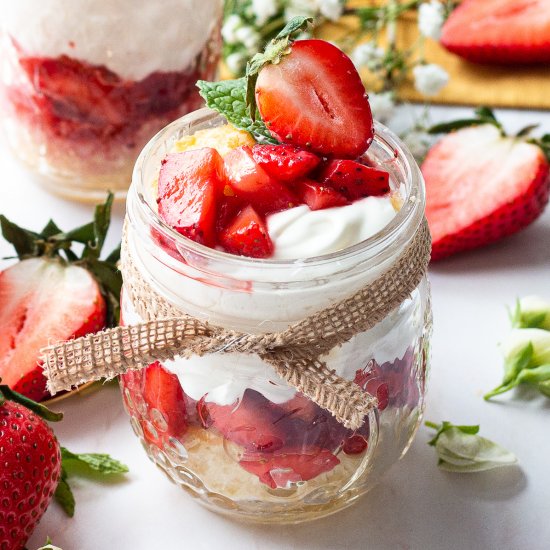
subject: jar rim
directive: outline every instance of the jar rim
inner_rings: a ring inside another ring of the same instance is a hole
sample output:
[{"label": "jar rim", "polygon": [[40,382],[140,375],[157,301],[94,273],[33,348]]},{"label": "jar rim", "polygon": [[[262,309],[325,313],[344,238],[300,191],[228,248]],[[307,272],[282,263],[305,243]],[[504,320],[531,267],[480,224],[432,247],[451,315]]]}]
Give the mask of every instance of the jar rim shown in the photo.
[{"label": "jar rim", "polygon": [[137,203],[146,222],[152,229],[169,238],[181,248],[207,261],[222,261],[235,268],[262,269],[305,267],[314,267],[341,260],[345,260],[360,254],[374,257],[399,241],[409,239],[419,226],[424,214],[425,202],[425,187],[421,172],[412,154],[398,136],[378,121],[374,122],[375,133],[373,141],[393,152],[393,160],[401,160],[403,181],[406,185],[407,193],[402,206],[390,222],[379,231],[370,237],[353,245],[340,250],[307,258],[287,259],[262,259],[236,255],[208,247],[184,236],[164,222],[145,196],[145,190],[150,187],[152,182],[148,180],[144,168],[158,144],[172,142],[179,131],[194,124],[216,119],[227,122],[223,116],[208,108],[202,108],[177,119],[158,132],[145,146],[138,157],[134,167],[131,186],[128,195],[128,202]]}]

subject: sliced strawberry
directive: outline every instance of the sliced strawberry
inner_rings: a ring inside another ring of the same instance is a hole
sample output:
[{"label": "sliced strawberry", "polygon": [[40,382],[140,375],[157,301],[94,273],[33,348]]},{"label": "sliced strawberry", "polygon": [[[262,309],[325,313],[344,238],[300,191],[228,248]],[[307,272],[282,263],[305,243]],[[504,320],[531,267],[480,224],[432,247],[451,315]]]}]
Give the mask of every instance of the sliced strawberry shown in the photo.
[{"label": "sliced strawberry", "polygon": [[0,376],[4,382],[18,392],[40,399],[46,396],[44,380],[40,358],[40,349],[50,343],[69,339],[102,329],[106,322],[106,305],[97,282],[86,269],[73,265],[65,265],[60,261],[41,258],[34,258],[21,261],[0,273]]},{"label": "sliced strawberry", "polygon": [[215,228],[217,200],[225,184],[222,158],[216,150],[211,148],[201,149],[170,154],[163,160],[158,183],[158,207],[159,213],[163,220],[181,234],[195,241],[210,247],[214,246],[216,242]]},{"label": "sliced strawberry", "polygon": [[197,405],[198,414],[205,428],[214,427],[227,439],[241,446],[246,450],[250,452],[272,453],[283,446],[285,442],[285,435],[281,427],[277,425],[276,420],[280,418],[277,408],[261,394],[253,390],[247,389],[244,394],[241,402],[231,405],[219,405],[207,401],[203,398]]},{"label": "sliced strawberry", "polygon": [[442,30],[441,43],[449,50],[473,62],[504,64],[518,63],[527,64],[550,62],[550,8],[547,0],[464,0],[450,15]]},{"label": "sliced strawberry", "polygon": [[373,168],[351,160],[339,160],[330,161],[324,165],[318,177],[319,181],[324,185],[332,187],[350,200],[355,200],[370,196],[379,196],[387,194],[390,190],[389,179],[389,172]]},{"label": "sliced strawberry", "polygon": [[355,434],[347,438],[344,442],[342,449],[345,454],[351,455],[360,454],[364,452],[368,447],[368,437],[367,439],[363,436],[359,434]]},{"label": "sliced strawberry", "polygon": [[272,135],[282,142],[289,143],[325,156],[345,158],[356,158],[365,152],[371,143],[374,135],[372,115],[366,92],[356,68],[348,57],[336,46],[321,40],[303,40],[294,42],[291,53],[283,57],[279,63],[267,65],[260,71],[256,86],[256,101],[262,117]]},{"label": "sliced strawberry", "polygon": [[432,260],[440,259],[460,251],[481,247],[519,230],[531,223],[542,213],[549,197],[549,165],[540,147],[509,137],[502,137],[499,130],[491,124],[463,129],[443,137],[429,152],[421,168],[426,182],[427,200],[426,212],[433,240]]},{"label": "sliced strawberry", "polygon": [[[187,428],[187,415],[185,398],[177,376],[164,368],[158,361],[147,367],[144,378],[143,397],[149,408],[149,413],[156,431],[156,436],[144,428],[144,435],[150,442],[158,444],[172,437],[177,438],[184,434]],[[154,408],[160,413],[160,417],[152,412]]]},{"label": "sliced strawberry", "polygon": [[241,212],[236,217],[229,225],[219,236],[219,241],[226,251],[233,254],[242,255],[255,258],[267,258],[273,254],[273,244],[269,236],[267,228],[265,223],[252,207],[248,206]]},{"label": "sliced strawberry", "polygon": [[257,144],[252,149],[254,160],[262,167],[266,170],[269,175],[282,182],[292,182],[305,176],[318,166],[321,159],[316,155],[312,153],[291,145],[267,145]]},{"label": "sliced strawberry", "polygon": [[270,456],[247,454],[239,463],[242,468],[258,477],[260,481],[273,489],[280,488],[287,488],[290,483],[310,480],[325,472],[329,472],[340,463],[339,459],[326,449],[311,449],[307,454],[298,450],[281,453],[277,452]]},{"label": "sliced strawberry", "polygon": [[269,175],[264,168],[257,163],[249,146],[241,146],[228,153],[224,158],[225,170],[228,182],[235,193],[237,197],[249,203],[262,215],[287,209],[298,204],[298,200],[289,189]]},{"label": "sliced strawberry", "polygon": [[343,206],[349,203],[348,199],[343,195],[330,186],[321,184],[312,180],[303,180],[295,185],[296,191],[302,202],[306,204],[311,210],[317,210],[334,207]]}]

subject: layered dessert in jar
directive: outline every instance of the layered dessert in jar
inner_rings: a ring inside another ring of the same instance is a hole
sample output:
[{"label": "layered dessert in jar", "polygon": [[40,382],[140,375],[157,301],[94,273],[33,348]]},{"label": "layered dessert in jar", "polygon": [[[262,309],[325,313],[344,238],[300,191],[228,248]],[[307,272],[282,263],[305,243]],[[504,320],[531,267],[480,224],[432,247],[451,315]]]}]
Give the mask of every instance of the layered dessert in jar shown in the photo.
[{"label": "layered dessert in jar", "polygon": [[[180,312],[219,327],[249,334],[276,333],[354,294],[380,276],[408,245],[421,225],[424,207],[423,185],[418,167],[398,139],[380,124],[374,126],[365,90],[350,60],[334,46],[318,39],[291,42],[276,63],[266,63],[254,84],[257,120],[241,119],[223,105],[245,112],[234,104],[244,98],[243,81],[200,86],[210,108],[185,116],[159,133],[139,156],[128,199],[123,273],[133,275],[125,278],[122,301],[123,324],[130,325]],[[329,514],[350,504],[369,489],[408,448],[418,426],[422,410],[431,320],[428,283],[425,278],[391,313],[371,329],[360,332],[322,357],[328,367],[377,399],[377,407],[357,430],[348,429],[326,410],[277,375],[270,364],[257,355],[242,353],[177,356],[121,376],[123,400],[147,453],[171,479],[210,508],[241,519],[266,522],[298,522]],[[144,285],[161,300],[144,307],[136,287]]]},{"label": "layered dessert in jar", "polygon": [[176,118],[197,108],[201,103],[194,83],[200,78],[211,78],[215,72],[220,50],[219,30],[223,0],[170,0],[159,2],[121,0],[116,2],[85,0],[46,0],[38,4],[33,0],[19,0],[4,5],[0,24],[2,44],[0,60],[0,102],[4,134],[14,153],[40,175],[43,182],[54,192],[81,199],[103,198],[107,189],[123,195],[129,184],[135,159],[144,145],[157,131]]}]

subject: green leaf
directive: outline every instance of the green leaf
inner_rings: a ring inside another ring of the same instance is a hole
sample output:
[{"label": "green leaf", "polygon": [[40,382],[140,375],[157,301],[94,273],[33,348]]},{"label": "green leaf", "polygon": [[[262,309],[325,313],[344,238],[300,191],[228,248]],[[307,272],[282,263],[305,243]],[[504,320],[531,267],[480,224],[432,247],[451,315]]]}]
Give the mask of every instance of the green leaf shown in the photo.
[{"label": "green leaf", "polygon": [[46,538],[46,542],[45,545],[37,549],[40,550],[62,550],[62,549],[56,546],[54,546],[49,536]]},{"label": "green leaf", "polygon": [[513,328],[540,328],[546,330],[550,330],[550,303],[543,299],[537,296],[528,296],[516,301],[515,311],[510,316],[511,323]]},{"label": "green leaf", "polygon": [[457,429],[466,434],[477,434],[479,431],[479,425],[460,425],[456,426],[451,423],[447,421],[443,421],[441,425],[438,425],[432,422],[426,421],[425,424],[426,426],[436,430],[436,435],[427,443],[432,446],[435,446],[441,434],[451,429]]},{"label": "green leaf", "polygon": [[36,241],[40,239],[40,235],[34,232],[24,229],[7,219],[4,215],[0,215],[0,226],[4,239],[13,245],[20,260],[26,257],[38,255],[38,247]]},{"label": "green leaf", "polygon": [[52,411],[42,404],[38,403],[27,397],[13,390],[8,385],[0,385],[0,405],[4,404],[7,401],[12,401],[20,404],[32,411],[45,420],[52,422],[56,422],[62,420],[63,414]]},{"label": "green leaf", "polygon": [[272,137],[264,123],[259,117],[253,122],[247,111],[245,96],[246,92],[245,77],[240,79],[215,82],[198,81],[197,84],[200,94],[205,101],[208,107],[218,112],[222,115],[231,123],[235,126],[250,133],[259,142],[277,144],[278,142]]},{"label": "green leaf", "polygon": [[518,131],[515,135],[515,137],[520,138],[528,136],[533,130],[537,129],[540,125],[541,124],[531,124],[524,127]]},{"label": "green leaf", "polygon": [[66,240],[78,242],[86,245],[94,240],[94,222],[89,222],[89,223],[62,234],[62,237]]},{"label": "green leaf", "polygon": [[54,495],[55,499],[61,506],[65,512],[69,517],[73,517],[75,510],[75,499],[71,489],[69,485],[66,480],[66,476],[62,476],[60,479]]},{"label": "green leaf", "polygon": [[534,347],[531,341],[522,347],[509,357],[506,359],[504,367],[504,373],[503,384],[507,384],[515,379],[521,370],[529,367],[534,354]]},{"label": "green leaf", "polygon": [[516,379],[518,384],[524,383],[531,384],[537,384],[543,382],[550,381],[550,364],[548,364],[523,370],[519,373]]},{"label": "green leaf", "polygon": [[94,219],[92,223],[93,238],[88,241],[83,252],[82,257],[83,259],[88,258],[99,259],[110,224],[112,204],[113,204],[114,196],[110,191],[104,204],[100,204],[95,207]]},{"label": "green leaf", "polygon": [[73,462],[87,467],[104,475],[120,474],[127,473],[129,470],[127,466],[119,461],[111,457],[107,454],[95,453],[86,453],[76,454],[63,447],[62,446],[61,452],[63,468],[70,474]]},{"label": "green leaf", "polygon": [[49,220],[49,221],[43,229],[40,234],[41,238],[47,239],[54,236],[60,234],[58,233],[62,233],[61,229],[58,227],[52,219]]},{"label": "green leaf", "polygon": [[547,381],[543,382],[542,382],[537,385],[537,389],[545,396],[550,398],[550,380]]},{"label": "green leaf", "polygon": [[431,445],[435,446],[438,457],[438,466],[443,470],[457,472],[477,472],[513,464],[518,461],[514,455],[499,445],[478,435],[479,426],[455,426],[448,422],[443,422],[441,427],[429,422],[429,426],[435,429],[439,427],[435,440],[430,441]]},{"label": "green leaf", "polygon": [[426,131],[430,134],[448,133],[463,128],[488,124],[494,125],[500,130],[502,135],[505,136],[501,123],[496,118],[492,110],[487,107],[480,107],[475,110],[476,117],[468,118],[437,124],[431,127]]},{"label": "green leaf", "polygon": [[478,118],[483,119],[491,120],[498,124],[498,122],[494,113],[493,110],[486,106],[481,106],[477,108],[474,111]]},{"label": "green leaf", "polygon": [[108,308],[108,326],[115,326],[118,324],[120,312],[120,297],[123,280],[121,273],[116,265],[106,260],[103,261],[91,258],[86,261],[85,266],[94,276],[100,286],[102,294],[106,300]]}]

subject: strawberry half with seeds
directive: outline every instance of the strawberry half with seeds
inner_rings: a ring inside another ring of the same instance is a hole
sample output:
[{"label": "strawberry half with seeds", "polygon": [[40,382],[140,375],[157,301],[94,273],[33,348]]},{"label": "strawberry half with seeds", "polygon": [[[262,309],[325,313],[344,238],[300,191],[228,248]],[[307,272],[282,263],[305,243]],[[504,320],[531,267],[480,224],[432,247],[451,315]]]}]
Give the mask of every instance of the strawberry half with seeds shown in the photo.
[{"label": "strawberry half with seeds", "polygon": [[441,44],[450,51],[473,62],[503,64],[519,63],[523,64],[544,63],[550,62],[550,10],[547,0],[464,0],[451,14],[442,29]]},{"label": "strawberry half with seeds", "polygon": [[256,144],[252,149],[254,160],[267,171],[269,175],[282,182],[293,182],[305,176],[318,166],[321,159],[312,153],[291,145],[268,145]]},{"label": "strawberry half with seeds", "polygon": [[334,207],[343,206],[350,203],[347,198],[332,187],[310,180],[303,180],[296,184],[296,190],[302,201],[312,210],[319,210]]},{"label": "strawberry half with seeds", "polygon": [[[0,222],[4,237],[13,244],[21,261],[0,273],[0,375],[5,383],[17,391],[37,401],[49,396],[46,387],[46,380],[42,373],[40,349],[52,342],[70,339],[100,330],[107,324],[114,325],[117,321],[121,279],[116,266],[118,250],[105,260],[100,261],[99,257],[109,225],[112,200],[111,195],[105,204],[97,207],[93,222],[69,232],[62,232],[51,220],[40,234],[19,227],[0,215]],[[80,258],[70,248],[74,241],[85,245]]]},{"label": "strawberry half with seeds", "polygon": [[[549,162],[539,146],[522,138],[504,136],[499,125],[495,122],[461,129],[442,138],[429,152],[421,168],[426,183],[427,201],[426,213],[433,239],[432,260],[437,260],[458,252],[483,246],[518,231],[533,222],[543,211],[549,197],[550,186],[549,175]],[[435,129],[444,131],[460,122],[441,125]]]},{"label": "strawberry half with seeds", "polygon": [[290,53],[282,56],[277,64],[268,63],[260,70],[255,87],[256,101],[261,116],[271,134],[283,143],[289,143],[324,156],[332,156],[342,158],[356,158],[365,152],[371,143],[374,135],[372,114],[363,83],[352,61],[339,48],[323,40],[300,40],[292,43]]},{"label": "strawberry half with seeds", "polygon": [[382,196],[390,192],[389,177],[389,173],[386,171],[370,167],[355,161],[349,160],[332,160],[324,165],[317,179],[324,185],[331,187],[343,195],[351,201],[370,196]]}]

